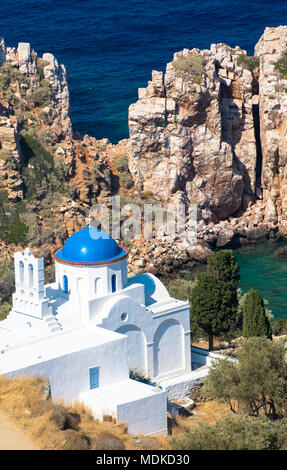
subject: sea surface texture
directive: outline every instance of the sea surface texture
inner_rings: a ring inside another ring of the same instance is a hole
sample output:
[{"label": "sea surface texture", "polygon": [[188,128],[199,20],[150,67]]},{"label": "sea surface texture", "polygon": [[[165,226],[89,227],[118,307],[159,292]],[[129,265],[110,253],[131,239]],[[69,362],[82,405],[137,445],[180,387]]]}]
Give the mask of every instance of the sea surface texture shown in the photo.
[{"label": "sea surface texture", "polygon": [[276,26],[287,23],[287,3],[280,0],[253,1],[245,0],[232,1],[228,0],[179,0],[175,1],[155,0],[138,1],[134,0],[74,0],[3,0],[0,7],[0,37],[4,37],[8,46],[16,46],[18,42],[30,42],[32,47],[40,54],[47,52],[53,53],[67,68],[71,98],[72,117],[75,130],[100,138],[107,137],[113,143],[128,136],[127,116],[129,104],[137,100],[137,88],[146,86],[153,69],[164,70],[166,63],[172,60],[173,53],[184,48],[208,48],[211,43],[224,42],[233,47],[239,45],[252,55],[254,46],[267,26]]}]

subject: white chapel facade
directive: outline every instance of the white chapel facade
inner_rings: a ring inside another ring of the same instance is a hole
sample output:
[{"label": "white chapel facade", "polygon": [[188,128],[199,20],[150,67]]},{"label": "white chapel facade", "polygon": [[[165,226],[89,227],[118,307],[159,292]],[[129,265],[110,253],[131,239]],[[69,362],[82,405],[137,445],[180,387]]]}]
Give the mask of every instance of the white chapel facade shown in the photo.
[{"label": "white chapel facade", "polygon": [[97,418],[109,413],[115,416],[118,422],[128,421],[130,432],[151,434],[166,433],[166,410],[167,392],[163,389],[136,382],[129,378],[129,370],[136,370],[149,377],[155,384],[164,379],[185,376],[191,372],[190,327],[189,304],[170,297],[164,285],[153,274],[145,273],[129,278],[127,274],[127,249],[105,233],[92,227],[86,227],[72,235],[54,255],[55,265],[55,283],[44,285],[44,261],[34,257],[28,247],[23,253],[15,253],[15,290],[12,309],[6,320],[0,323],[0,373],[10,375],[42,375],[50,378],[52,398],[62,398],[69,401],[81,400],[89,406]]}]

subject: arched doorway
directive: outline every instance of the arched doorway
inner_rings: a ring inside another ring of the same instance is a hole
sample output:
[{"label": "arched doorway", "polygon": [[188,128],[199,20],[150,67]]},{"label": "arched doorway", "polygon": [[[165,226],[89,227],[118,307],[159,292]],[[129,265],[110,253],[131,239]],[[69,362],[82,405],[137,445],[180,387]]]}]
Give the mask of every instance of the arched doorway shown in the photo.
[{"label": "arched doorway", "polygon": [[183,329],[180,323],[175,320],[167,320],[159,326],[154,336],[154,376],[159,376],[184,369],[183,348]]},{"label": "arched doorway", "polygon": [[128,339],[128,363],[129,369],[136,370],[145,374],[146,372],[146,342],[145,337],[141,329],[133,325],[125,325],[116,330],[118,333],[127,335]]}]

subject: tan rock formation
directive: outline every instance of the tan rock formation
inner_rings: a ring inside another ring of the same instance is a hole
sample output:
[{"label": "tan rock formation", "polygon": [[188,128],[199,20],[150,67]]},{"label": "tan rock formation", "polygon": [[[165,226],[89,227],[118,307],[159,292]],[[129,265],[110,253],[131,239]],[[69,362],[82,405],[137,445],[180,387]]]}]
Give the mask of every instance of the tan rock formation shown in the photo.
[{"label": "tan rock formation", "polygon": [[44,74],[45,78],[50,84],[53,95],[53,110],[54,112],[52,128],[59,138],[72,138],[72,125],[70,115],[69,90],[68,88],[66,72],[64,65],[60,65],[55,57],[49,53],[45,53],[43,56],[43,61],[48,64],[44,68]]},{"label": "tan rock formation", "polygon": [[265,218],[268,223],[280,223],[287,219],[287,175],[286,170],[287,166],[287,78],[277,72],[274,66],[275,62],[279,59],[282,53],[287,51],[287,26],[281,26],[277,28],[266,28],[263,35],[255,47],[255,53],[260,59],[259,87],[260,91],[259,103],[260,109],[260,133],[262,152],[262,178],[263,196],[266,203]]},{"label": "tan rock formation", "polygon": [[[163,199],[167,199],[178,190],[185,191],[190,201],[196,200],[201,207],[207,209],[206,215],[209,220],[224,219],[237,211],[241,207],[246,207],[250,201],[255,199],[256,183],[256,144],[252,102],[256,79],[253,73],[237,64],[238,57],[246,52],[238,48],[233,49],[223,44],[213,44],[209,50],[187,49],[174,55],[174,62],[167,64],[166,73],[153,71],[152,80],[146,89],[139,89],[139,100],[129,108],[129,121],[131,150],[130,159],[130,168],[137,186],[144,191],[151,191]],[[201,60],[200,76],[197,70],[185,69],[185,61]]]}]

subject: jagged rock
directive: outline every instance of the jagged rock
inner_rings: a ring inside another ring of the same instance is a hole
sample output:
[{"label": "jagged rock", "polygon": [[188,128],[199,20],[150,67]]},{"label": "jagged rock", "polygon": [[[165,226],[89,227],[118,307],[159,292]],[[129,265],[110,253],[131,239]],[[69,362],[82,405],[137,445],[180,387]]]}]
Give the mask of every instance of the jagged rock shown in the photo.
[{"label": "jagged rock", "polygon": [[66,70],[64,65],[59,65],[57,60],[51,53],[43,53],[43,61],[48,64],[44,67],[44,75],[46,80],[50,83],[53,95],[53,107],[56,113],[53,117],[53,123],[52,127],[59,138],[63,138],[67,137],[72,138],[72,127],[70,113],[69,93],[66,75]]},{"label": "jagged rock", "polygon": [[20,160],[19,140],[19,136],[17,124],[17,119],[16,121],[15,116],[11,116],[10,118],[0,115],[0,149],[6,150],[14,152],[14,156]]},{"label": "jagged rock", "polygon": [[[165,76],[160,72],[153,71],[152,78],[147,88],[139,90],[139,100],[129,108],[129,121],[131,150],[130,157],[130,169],[138,188],[145,191],[151,191],[163,199],[167,199],[178,190],[185,192],[190,201],[197,201],[201,207],[208,211],[210,220],[224,219],[238,210],[248,196],[250,201],[255,199],[256,181],[256,142],[254,128],[252,99],[255,77],[251,72],[237,65],[238,56],[245,52],[239,48],[233,49],[223,44],[211,45],[210,50],[187,49],[174,55],[175,62],[167,64]],[[195,56],[201,58],[203,66],[200,79],[192,73],[177,70],[174,66],[177,60]]]},{"label": "jagged rock", "polygon": [[266,28],[263,35],[255,47],[255,53],[260,59],[259,87],[260,91],[259,97],[260,117],[260,133],[262,152],[262,179],[263,197],[266,202],[266,221],[270,223],[280,223],[287,218],[287,176],[286,172],[287,156],[287,137],[285,129],[287,124],[286,111],[287,113],[287,93],[286,95],[287,80],[284,76],[277,72],[274,66],[275,62],[280,58],[281,54],[287,50],[287,26],[281,26],[277,28]]},{"label": "jagged rock", "polygon": [[228,246],[231,242],[234,236],[234,230],[224,229],[223,229],[219,231],[219,234],[218,234],[216,243],[218,248],[222,248]]},{"label": "jagged rock", "polygon": [[6,59],[6,48],[5,43],[3,37],[2,40],[0,42],[0,67],[2,64]]}]

